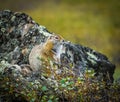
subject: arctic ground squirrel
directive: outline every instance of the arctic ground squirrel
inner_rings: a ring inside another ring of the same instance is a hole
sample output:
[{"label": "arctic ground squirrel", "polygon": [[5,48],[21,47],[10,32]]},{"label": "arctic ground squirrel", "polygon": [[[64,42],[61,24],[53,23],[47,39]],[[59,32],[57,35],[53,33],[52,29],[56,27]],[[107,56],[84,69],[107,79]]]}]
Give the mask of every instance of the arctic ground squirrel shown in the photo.
[{"label": "arctic ground squirrel", "polygon": [[50,36],[49,36],[45,43],[38,45],[37,45],[34,47],[33,48],[31,51],[30,55],[29,56],[29,63],[31,67],[33,70],[37,70],[41,68],[42,66],[42,60],[47,61],[49,59],[55,61],[57,60],[56,57],[55,58],[57,52],[56,51],[57,47],[59,46],[60,42],[64,40],[61,36],[57,35],[52,35]]}]

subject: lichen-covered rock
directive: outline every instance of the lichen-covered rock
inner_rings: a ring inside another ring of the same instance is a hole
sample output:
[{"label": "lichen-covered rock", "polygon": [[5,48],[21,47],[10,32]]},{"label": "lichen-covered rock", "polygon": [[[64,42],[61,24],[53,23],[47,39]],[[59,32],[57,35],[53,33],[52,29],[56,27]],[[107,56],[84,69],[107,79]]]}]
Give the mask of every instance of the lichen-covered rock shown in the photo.
[{"label": "lichen-covered rock", "polygon": [[94,70],[94,75],[99,78],[97,79],[102,79],[107,78],[107,81],[109,78],[112,82],[113,80],[113,76],[115,68],[115,65],[114,65],[110,62],[106,56],[90,48],[80,45],[73,44],[69,42],[61,42],[63,43],[59,46],[63,48],[60,49],[59,47],[57,48],[61,50],[62,51],[58,51],[60,52],[61,62],[62,60],[62,65],[64,65],[69,68],[70,68],[72,64],[72,67],[76,74],[81,77],[84,76],[85,71],[88,70]]},{"label": "lichen-covered rock", "polygon": [[[29,16],[24,13],[17,12],[13,12],[9,10],[0,11],[0,93],[0,101],[4,102],[7,101],[11,102],[17,98],[17,101],[23,100],[32,102],[37,101],[52,101],[50,100],[57,101],[64,101],[69,99],[76,102],[82,100],[80,97],[86,96],[86,92],[91,91],[92,94],[98,90],[104,87],[105,82],[113,82],[113,76],[115,68],[115,65],[110,62],[106,56],[94,50],[84,46],[75,44],[65,40],[59,41],[53,50],[55,51],[55,57],[58,61],[52,61],[46,58],[47,62],[43,60],[39,60],[43,63],[43,67],[34,72],[33,68],[29,64],[28,57],[33,47],[36,45],[44,44],[50,36],[55,34],[48,31],[45,27],[38,24]],[[92,101],[97,101],[103,96],[101,96],[105,91],[104,89],[97,93],[98,97],[96,96],[91,98]],[[104,101],[113,100],[120,100],[115,97],[111,99],[106,96],[108,98]],[[81,92],[84,92],[83,96],[81,96]],[[87,90],[87,86],[89,86],[89,90]],[[116,96],[120,94],[117,92]],[[109,89],[107,92],[109,95]],[[104,83],[99,83],[99,81],[102,82]],[[84,90],[81,89],[84,87]],[[86,99],[90,100],[87,98],[82,99]],[[99,87],[96,85],[100,85]],[[114,94],[114,92],[111,93]]]},{"label": "lichen-covered rock", "polygon": [[52,34],[51,33],[47,31],[47,29],[43,26],[41,26],[36,23],[32,20],[32,18],[27,15],[23,13],[14,12],[7,10],[3,10],[5,11],[0,11],[0,50],[0,61],[3,60],[5,60],[9,62],[9,63],[18,64],[23,64],[28,63],[28,56],[30,51],[34,45],[39,44],[45,41],[48,36]]}]

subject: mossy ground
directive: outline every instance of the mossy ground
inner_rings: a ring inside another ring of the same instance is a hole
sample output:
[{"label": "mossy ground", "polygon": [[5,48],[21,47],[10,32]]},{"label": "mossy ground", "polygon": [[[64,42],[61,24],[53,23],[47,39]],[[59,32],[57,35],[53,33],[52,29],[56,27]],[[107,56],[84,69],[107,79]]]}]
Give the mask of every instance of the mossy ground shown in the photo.
[{"label": "mossy ground", "polygon": [[[61,67],[61,68],[63,72],[59,74],[56,73],[57,69],[55,64],[53,67],[53,63],[50,63],[48,59],[48,63],[47,63],[43,61],[43,65],[42,69],[36,72],[32,73],[27,77],[22,76],[22,74],[18,72],[17,74],[14,69],[9,72],[9,69],[4,70],[4,74],[0,72],[0,95],[2,102],[48,102],[100,102],[119,102],[120,98],[119,96],[120,94],[120,82],[108,83],[104,81],[99,81],[92,75],[94,75],[94,71],[86,71],[83,78],[77,77],[73,74],[70,68]],[[4,65],[2,64],[0,65],[4,67]],[[29,79],[30,77],[30,81]]]}]

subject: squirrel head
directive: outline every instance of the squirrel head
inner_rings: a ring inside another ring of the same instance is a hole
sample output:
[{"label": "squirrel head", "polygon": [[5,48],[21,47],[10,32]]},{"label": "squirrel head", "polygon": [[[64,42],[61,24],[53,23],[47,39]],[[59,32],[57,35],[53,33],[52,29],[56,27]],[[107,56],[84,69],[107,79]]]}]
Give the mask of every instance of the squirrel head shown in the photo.
[{"label": "squirrel head", "polygon": [[60,42],[62,42],[64,40],[63,37],[59,36],[60,35],[56,35],[52,34],[54,35],[49,36],[45,43],[44,48],[45,46],[45,49],[49,51],[49,50],[53,50],[53,52],[57,52],[55,51],[56,49],[58,45],[59,47]]},{"label": "squirrel head", "polygon": [[64,38],[59,35],[53,35],[49,36],[47,40],[50,42],[53,42],[51,43],[55,44],[65,39],[62,39]]}]

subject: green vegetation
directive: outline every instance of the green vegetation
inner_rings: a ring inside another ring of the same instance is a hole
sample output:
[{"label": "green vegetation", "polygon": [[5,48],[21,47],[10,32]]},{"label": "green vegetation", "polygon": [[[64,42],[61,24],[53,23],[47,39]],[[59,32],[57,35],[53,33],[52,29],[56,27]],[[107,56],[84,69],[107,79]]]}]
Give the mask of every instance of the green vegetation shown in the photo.
[{"label": "green vegetation", "polygon": [[[100,102],[111,102],[116,101],[114,102],[119,102],[120,98],[119,96],[120,94],[119,89],[120,91],[120,84],[119,82],[109,83],[102,81],[99,82],[94,76],[93,78],[94,71],[86,71],[86,72],[83,78],[79,78],[74,75],[70,70],[73,68],[67,68],[63,67],[59,68],[64,72],[57,74],[57,70],[56,65],[55,65],[48,60],[48,63],[44,62],[43,61],[44,65],[43,68],[40,70],[38,75],[34,73],[33,77],[29,77],[33,75],[32,74],[27,77],[23,77],[22,74],[15,72],[14,68],[9,72],[10,71],[6,69],[4,74],[2,73],[0,73],[0,91],[1,91],[0,95],[2,99],[6,102],[11,102],[15,101],[24,102]],[[3,67],[5,66],[4,64],[1,64],[1,66],[3,65]],[[34,78],[35,76],[35,80]]]}]

